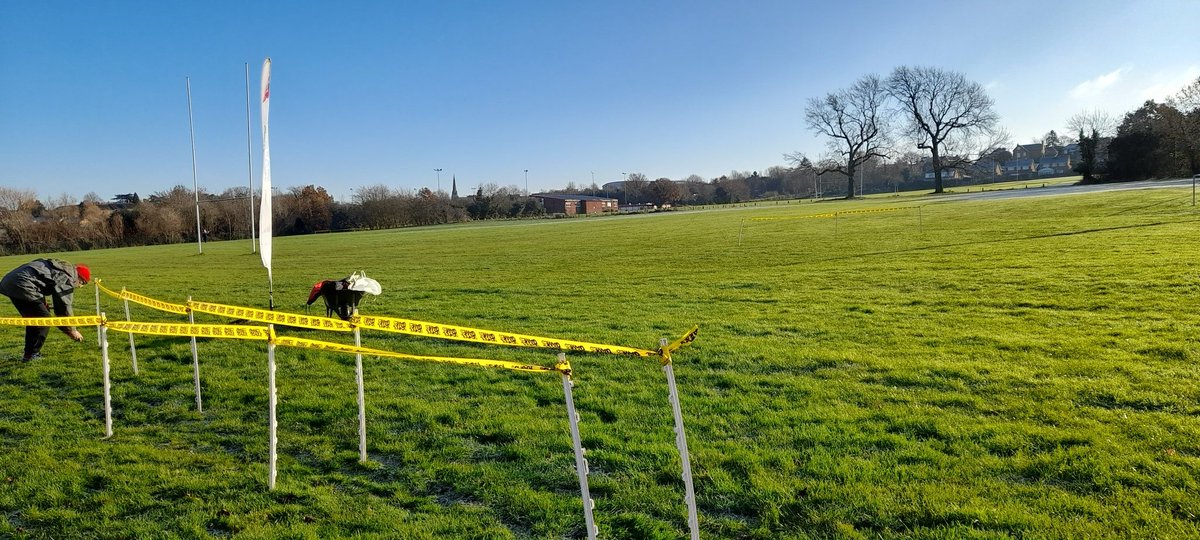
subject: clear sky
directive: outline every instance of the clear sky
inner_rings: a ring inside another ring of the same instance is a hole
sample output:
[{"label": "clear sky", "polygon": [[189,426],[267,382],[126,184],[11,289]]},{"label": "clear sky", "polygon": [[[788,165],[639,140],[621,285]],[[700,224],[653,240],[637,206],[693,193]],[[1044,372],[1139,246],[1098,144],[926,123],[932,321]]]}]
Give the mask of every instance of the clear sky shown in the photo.
[{"label": "clear sky", "polygon": [[[191,77],[199,185],[211,192],[248,184],[244,65],[248,62],[255,90],[264,57],[272,57],[271,144],[275,186],[320,185],[342,200],[356,187],[381,183],[404,189],[437,186],[437,167],[446,192],[454,175],[463,193],[486,181],[524,188],[526,168],[530,190],[620,180],[622,171],[676,179],[784,165],[784,152],[822,153],[822,143],[803,126],[805,100],[847,86],[866,73],[886,75],[899,64],[930,65],[961,72],[988,87],[1004,125],[1021,144],[1063,125],[1071,114],[1096,107],[1120,115],[1149,98],[1163,98],[1200,75],[1200,1],[853,1],[810,3],[798,1],[688,1],[176,2],[84,2],[0,0],[0,186],[33,188],[42,196],[161,192],[176,184],[193,185],[185,77]],[[252,102],[255,186],[262,162],[257,104]]]}]

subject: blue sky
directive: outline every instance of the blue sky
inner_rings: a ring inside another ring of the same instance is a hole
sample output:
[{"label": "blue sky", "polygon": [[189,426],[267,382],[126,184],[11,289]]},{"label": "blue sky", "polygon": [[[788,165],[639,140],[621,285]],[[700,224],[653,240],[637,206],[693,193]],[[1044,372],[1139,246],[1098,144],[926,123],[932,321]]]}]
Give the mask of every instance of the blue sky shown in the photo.
[{"label": "blue sky", "polygon": [[[805,100],[847,86],[866,73],[886,74],[899,64],[932,65],[961,72],[988,87],[1004,125],[1021,144],[1063,125],[1070,115],[1094,107],[1120,115],[1149,98],[1163,98],[1200,75],[1200,2],[1185,0],[1157,2],[937,2],[661,1],[551,2],[22,2],[0,1],[0,186],[33,188],[42,196],[155,192],[193,183],[184,77],[191,77],[199,185],[213,192],[247,184],[244,64],[249,63],[254,89],[263,58],[272,57],[271,150],[275,186],[320,185],[342,200],[352,188],[382,183],[399,188],[436,187],[438,167],[446,192],[454,175],[462,192],[486,182],[523,187],[528,168],[530,190],[619,180],[622,172],[641,172],[652,178],[715,177],[733,170],[760,170],[785,163],[781,154],[800,150],[816,157],[824,145],[803,126]],[[257,106],[252,106],[255,185],[262,162]]]}]

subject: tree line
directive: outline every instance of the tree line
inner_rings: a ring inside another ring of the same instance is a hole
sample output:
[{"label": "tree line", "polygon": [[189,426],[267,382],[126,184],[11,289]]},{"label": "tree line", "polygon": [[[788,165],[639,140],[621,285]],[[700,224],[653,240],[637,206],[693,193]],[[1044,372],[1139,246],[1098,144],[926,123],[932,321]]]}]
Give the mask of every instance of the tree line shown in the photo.
[{"label": "tree line", "polygon": [[[849,87],[809,100],[804,119],[809,129],[826,138],[827,151],[814,161],[801,152],[783,155],[789,166],[773,166],[761,171],[736,171],[708,179],[694,174],[677,180],[663,177],[652,180],[641,172],[627,174],[623,181],[583,187],[571,183],[553,192],[608,197],[627,205],[706,205],[778,198],[852,197],[859,194],[928,189],[941,193],[949,180],[964,185],[991,182],[1000,178],[976,166],[980,161],[1008,159],[1008,134],[1000,127],[985,88],[961,74],[936,68],[902,66],[885,78],[867,74]],[[76,201],[66,194],[43,201],[30,189],[0,187],[0,254],[33,253],[196,241],[197,233],[208,239],[228,240],[248,238],[258,214],[248,187],[229,188],[219,193],[194,192],[182,185],[143,198],[135,194],[119,194],[106,201],[93,192]],[[1050,145],[1079,144],[1079,156],[1073,167],[1088,182],[1180,177],[1200,173],[1200,78],[1163,102],[1148,101],[1119,120],[1100,110],[1079,113],[1069,119],[1065,136],[1051,130],[1040,141]],[[354,189],[350,202],[337,202],[321,185],[293,186],[273,196],[273,229],[278,236],[331,231],[406,227],[489,219],[537,218],[547,214],[539,200],[516,187],[488,183],[460,198],[425,188],[413,191],[378,184]],[[945,178],[946,171],[969,170],[971,175]],[[200,205],[200,231],[196,226],[196,197]]]},{"label": "tree line", "polygon": [[[1108,144],[1102,159],[1098,156],[1086,165],[1085,180],[1135,180],[1153,178],[1177,178],[1200,174],[1200,77],[1161,104],[1150,99],[1138,108],[1125,114]],[[1080,139],[1087,142],[1088,146],[1098,150],[1103,136],[1102,127],[1085,132],[1086,126],[1080,128]]]},{"label": "tree line", "polygon": [[[902,148],[917,149],[933,175],[933,193],[943,193],[945,173],[956,170],[987,177],[983,163],[988,163],[994,171],[995,163],[1012,157],[1004,147],[1011,143],[1009,134],[1001,126],[985,87],[962,74],[934,67],[900,66],[885,78],[870,73],[848,87],[808,100],[804,118],[810,131],[826,138],[826,152],[815,166],[801,153],[784,155],[796,168],[817,167],[821,172],[841,175],[847,183],[846,198],[855,194],[856,171],[873,160],[894,161]],[[1078,137],[1059,136],[1053,129],[1040,141],[1047,145],[1078,144],[1078,153],[1072,168],[1088,182],[1181,177],[1200,173],[1200,77],[1162,104],[1151,100],[1126,115],[1118,125],[1107,113],[1098,110],[1076,114],[1068,122],[1068,130]]]}]

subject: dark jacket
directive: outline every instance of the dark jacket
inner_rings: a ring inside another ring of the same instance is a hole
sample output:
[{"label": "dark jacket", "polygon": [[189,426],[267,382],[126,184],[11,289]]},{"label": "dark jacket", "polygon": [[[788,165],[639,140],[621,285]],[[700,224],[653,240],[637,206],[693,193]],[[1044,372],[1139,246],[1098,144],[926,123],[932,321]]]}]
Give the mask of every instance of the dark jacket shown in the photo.
[{"label": "dark jacket", "polygon": [[73,264],[57,259],[37,259],[12,270],[0,280],[0,293],[12,298],[35,302],[42,301],[48,297],[52,299],[55,316],[72,316],[73,291],[79,280]]}]

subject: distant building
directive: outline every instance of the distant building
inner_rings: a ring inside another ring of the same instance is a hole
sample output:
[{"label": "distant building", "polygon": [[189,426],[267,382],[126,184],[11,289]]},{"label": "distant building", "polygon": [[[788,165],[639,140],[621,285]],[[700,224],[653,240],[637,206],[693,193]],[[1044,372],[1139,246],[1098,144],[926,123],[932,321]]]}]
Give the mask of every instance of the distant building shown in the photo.
[{"label": "distant building", "polygon": [[1015,159],[1033,159],[1035,160],[1044,156],[1047,148],[1043,143],[1032,143],[1034,144],[1017,145],[1012,152],[1012,157]]},{"label": "distant building", "polygon": [[1052,157],[1045,157],[1039,160],[1037,164],[1037,174],[1040,176],[1056,176],[1065,175],[1071,172],[1072,166],[1072,161],[1069,155],[1065,154]]},{"label": "distant building", "polygon": [[1003,163],[1002,168],[1005,176],[1012,176],[1017,177],[1023,175],[1029,175],[1036,171],[1036,161],[1030,158],[1021,158],[1007,161]]},{"label": "distant building", "polygon": [[624,213],[652,212],[658,209],[653,203],[637,203],[633,204],[627,204],[619,207],[619,212]]},{"label": "distant building", "polygon": [[539,193],[531,196],[541,202],[547,213],[568,215],[613,213],[618,211],[618,199],[585,195],[565,194],[555,194]]},{"label": "distant building", "polygon": [[1072,174],[1073,166],[1080,158],[1078,145],[1054,146],[1041,143],[1018,145],[1012,150],[1012,159],[1002,163],[1001,168],[1005,176],[1017,178],[1036,176],[1062,176]]}]

